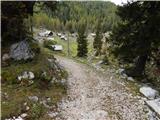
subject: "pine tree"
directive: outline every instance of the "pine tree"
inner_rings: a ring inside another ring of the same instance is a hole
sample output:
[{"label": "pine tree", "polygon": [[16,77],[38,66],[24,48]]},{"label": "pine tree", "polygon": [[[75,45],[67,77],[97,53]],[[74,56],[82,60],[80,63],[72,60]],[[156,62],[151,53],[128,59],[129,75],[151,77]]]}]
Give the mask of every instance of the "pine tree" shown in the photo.
[{"label": "pine tree", "polygon": [[93,44],[93,46],[96,51],[96,56],[100,55],[101,54],[102,42],[102,36],[103,38],[101,31],[101,21],[99,20],[97,25],[96,28],[96,34]]},{"label": "pine tree", "polygon": [[80,57],[86,57],[88,52],[87,44],[88,46],[87,41],[85,34],[86,27],[85,22],[80,21],[82,22],[79,23],[78,30],[78,36],[77,41],[78,45],[77,50],[77,56]]},{"label": "pine tree", "polygon": [[147,1],[143,2],[138,1],[140,2],[136,2],[128,3],[122,6],[119,6],[118,9],[117,13],[121,18],[123,22],[119,24],[118,25],[112,32],[111,39],[112,46],[114,54],[120,59],[125,61],[129,61],[130,63],[134,63],[132,68],[127,70],[126,73],[130,76],[140,76],[144,73],[145,69],[146,62],[149,57],[151,57],[151,52],[152,54],[153,49],[158,48],[160,45],[159,37],[160,37],[160,9],[160,2],[156,1],[152,2]]}]

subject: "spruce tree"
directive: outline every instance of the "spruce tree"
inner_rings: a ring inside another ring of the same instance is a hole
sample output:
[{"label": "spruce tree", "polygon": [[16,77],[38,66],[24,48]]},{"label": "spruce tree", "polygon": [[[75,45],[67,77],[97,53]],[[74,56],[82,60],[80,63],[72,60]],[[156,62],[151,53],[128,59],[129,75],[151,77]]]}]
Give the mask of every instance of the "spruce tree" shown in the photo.
[{"label": "spruce tree", "polygon": [[152,56],[152,53],[153,49],[158,48],[160,45],[160,39],[159,41],[160,35],[160,7],[160,2],[156,1],[152,2],[151,1],[147,1],[143,2],[137,1],[138,2],[134,2],[128,3],[122,6],[119,6],[118,9],[117,13],[120,17],[122,21],[112,32],[111,36],[111,40],[113,51],[112,51],[117,57],[125,62],[128,61],[131,63],[134,63],[132,67],[125,72],[130,76],[139,76],[143,75],[144,72],[147,59]]},{"label": "spruce tree", "polygon": [[102,39],[103,37],[101,31],[102,30],[101,27],[101,21],[99,20],[97,25],[96,28],[96,34],[93,44],[93,46],[96,51],[96,56],[100,55],[101,53],[102,43]]},{"label": "spruce tree", "polygon": [[77,56],[80,57],[86,57],[88,52],[87,44],[88,46],[87,42],[86,35],[85,36],[86,24],[82,21],[81,21],[78,26],[78,36],[77,41],[78,45],[77,50]]}]

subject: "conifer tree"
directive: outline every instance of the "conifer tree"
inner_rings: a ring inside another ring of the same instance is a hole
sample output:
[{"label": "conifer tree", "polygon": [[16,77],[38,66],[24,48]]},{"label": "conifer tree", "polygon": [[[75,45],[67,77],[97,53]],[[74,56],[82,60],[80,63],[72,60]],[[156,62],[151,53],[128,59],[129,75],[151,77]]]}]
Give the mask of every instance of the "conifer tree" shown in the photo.
[{"label": "conifer tree", "polygon": [[132,67],[125,72],[130,76],[139,76],[143,75],[144,72],[147,59],[152,56],[153,49],[159,48],[160,44],[160,39],[159,41],[160,33],[160,6],[160,2],[156,1],[152,2],[151,1],[147,1],[143,2],[138,1],[136,2],[129,2],[123,6],[119,6],[118,9],[117,13],[120,17],[122,21],[122,23],[118,24],[118,26],[112,31],[111,38],[110,42],[112,43],[113,52],[117,57],[125,62],[128,61],[131,63],[134,63]]},{"label": "conifer tree", "polygon": [[77,41],[78,45],[77,50],[77,56],[80,57],[86,57],[88,52],[87,44],[88,46],[87,42],[86,35],[85,36],[86,25],[84,21],[80,21],[79,25],[78,26],[78,36]]}]

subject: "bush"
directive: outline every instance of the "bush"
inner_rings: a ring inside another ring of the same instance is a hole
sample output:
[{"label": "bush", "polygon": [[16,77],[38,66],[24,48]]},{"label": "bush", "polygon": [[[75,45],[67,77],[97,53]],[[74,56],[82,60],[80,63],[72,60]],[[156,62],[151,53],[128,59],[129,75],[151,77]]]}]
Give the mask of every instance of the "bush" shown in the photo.
[{"label": "bush", "polygon": [[45,40],[43,44],[44,47],[51,49],[51,45],[54,45],[58,43],[56,41],[46,40]]}]

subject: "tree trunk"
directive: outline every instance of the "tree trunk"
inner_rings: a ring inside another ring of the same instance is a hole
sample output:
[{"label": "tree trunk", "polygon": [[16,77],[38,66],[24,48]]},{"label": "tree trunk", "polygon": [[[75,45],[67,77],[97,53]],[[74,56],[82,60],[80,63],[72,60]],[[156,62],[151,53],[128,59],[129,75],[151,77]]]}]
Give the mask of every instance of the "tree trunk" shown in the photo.
[{"label": "tree trunk", "polygon": [[30,30],[33,38],[33,25],[32,16],[29,16],[30,22]]},{"label": "tree trunk", "polygon": [[137,76],[142,76],[144,74],[146,62],[147,60],[147,55],[143,55],[139,56],[135,63],[134,67],[126,71],[126,73],[128,76],[139,77]]}]

